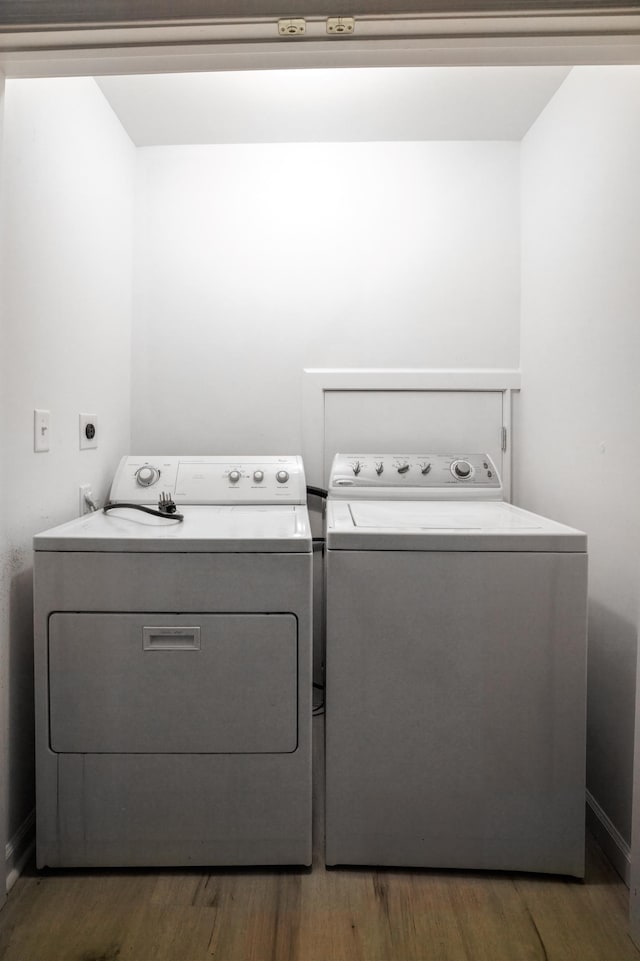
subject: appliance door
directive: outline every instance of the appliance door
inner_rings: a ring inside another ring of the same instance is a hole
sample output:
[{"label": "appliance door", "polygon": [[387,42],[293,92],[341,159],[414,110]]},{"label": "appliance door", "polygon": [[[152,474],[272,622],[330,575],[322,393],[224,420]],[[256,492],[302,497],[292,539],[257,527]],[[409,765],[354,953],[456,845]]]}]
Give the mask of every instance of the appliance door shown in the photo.
[{"label": "appliance door", "polygon": [[297,618],[292,614],[215,614],[53,613],[49,620],[50,747],[56,753],[183,753],[283,753],[297,750]]}]

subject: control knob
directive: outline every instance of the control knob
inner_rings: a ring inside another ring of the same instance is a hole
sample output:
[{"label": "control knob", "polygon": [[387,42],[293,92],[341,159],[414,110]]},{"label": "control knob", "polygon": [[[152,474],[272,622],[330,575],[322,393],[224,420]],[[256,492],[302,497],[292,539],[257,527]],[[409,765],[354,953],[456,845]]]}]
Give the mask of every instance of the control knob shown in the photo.
[{"label": "control knob", "polygon": [[354,475],[358,476],[360,473],[362,468],[360,463],[358,460],[352,467]]},{"label": "control knob", "polygon": [[264,477],[264,472],[261,470],[255,470],[253,474],[253,478],[256,483],[259,483],[263,481]]},{"label": "control knob", "polygon": [[471,466],[468,462],[464,461],[460,461],[455,463],[454,468],[454,472],[457,477],[464,479],[468,478],[470,475],[472,470]]},{"label": "control knob", "polygon": [[375,470],[376,474],[379,476],[383,473],[384,469],[384,465],[383,462],[378,462],[380,463],[376,463]]},{"label": "control knob", "polygon": [[425,476],[430,473],[432,467],[431,463],[427,463],[427,464],[422,466],[421,469],[421,474]]},{"label": "control knob", "polygon": [[285,470],[279,470],[276,474],[276,479],[278,483],[282,484],[286,483],[289,479],[289,473]]},{"label": "control knob", "polygon": [[241,476],[240,470],[235,470],[230,471],[228,476],[230,482],[235,484],[240,480]]},{"label": "control knob", "polygon": [[409,470],[411,466],[407,463],[406,463],[401,466],[397,468],[398,473],[404,475],[402,474],[406,474]]},{"label": "control knob", "polygon": [[160,476],[160,470],[150,465],[145,465],[137,470],[135,474],[136,482],[140,487],[148,487],[157,482]]}]

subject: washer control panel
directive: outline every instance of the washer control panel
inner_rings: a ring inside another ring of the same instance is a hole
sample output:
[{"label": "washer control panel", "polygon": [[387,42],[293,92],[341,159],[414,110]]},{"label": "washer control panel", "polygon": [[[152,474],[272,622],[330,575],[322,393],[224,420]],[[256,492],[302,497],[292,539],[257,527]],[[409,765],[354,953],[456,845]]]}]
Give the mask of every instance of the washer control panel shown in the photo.
[{"label": "washer control panel", "polygon": [[150,455],[146,456],[124,456],[120,463],[111,488],[110,499],[145,504],[156,503],[161,492],[170,494],[177,504],[220,504],[306,504],[306,481],[301,457],[296,455],[286,456],[176,456]]},{"label": "washer control panel", "polygon": [[497,470],[490,456],[484,453],[460,453],[450,454],[436,453],[414,454],[339,454],[334,457],[329,482],[329,493],[331,497],[409,499],[502,499],[502,484]]}]

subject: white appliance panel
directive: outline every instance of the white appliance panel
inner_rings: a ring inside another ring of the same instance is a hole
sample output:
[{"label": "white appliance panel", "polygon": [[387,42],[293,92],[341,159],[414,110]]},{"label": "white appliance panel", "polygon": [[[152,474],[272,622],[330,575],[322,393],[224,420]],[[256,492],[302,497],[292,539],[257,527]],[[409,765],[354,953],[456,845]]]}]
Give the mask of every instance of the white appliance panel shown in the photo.
[{"label": "white appliance panel", "polygon": [[373,496],[377,499],[403,500],[444,499],[485,500],[502,501],[503,489],[500,476],[491,457],[485,453],[436,454],[431,452],[419,454],[400,452],[396,455],[339,453],[334,458],[329,483],[332,498]]},{"label": "white appliance panel", "polygon": [[581,876],[584,872],[584,789],[586,629],[586,554],[487,552],[329,551],[327,571],[326,863],[549,872]]},{"label": "white appliance panel", "polygon": [[325,392],[325,476],[329,476],[333,457],[337,452],[348,450],[383,451],[389,454],[401,454],[406,451],[482,450],[488,453],[501,474],[502,468],[503,395],[501,391],[480,390],[332,390]]},{"label": "white appliance panel", "polygon": [[157,502],[160,492],[169,493],[178,504],[230,504],[271,505],[280,503],[306,505],[306,486],[304,468],[301,457],[285,455],[279,456],[186,456],[145,455],[123,457],[114,478],[110,494],[110,500],[150,504]]},{"label": "white appliance panel", "polygon": [[53,613],[50,618],[49,639],[50,728],[51,749],[58,753],[282,753],[294,751],[297,745],[297,623],[293,614],[177,615],[78,613]]}]

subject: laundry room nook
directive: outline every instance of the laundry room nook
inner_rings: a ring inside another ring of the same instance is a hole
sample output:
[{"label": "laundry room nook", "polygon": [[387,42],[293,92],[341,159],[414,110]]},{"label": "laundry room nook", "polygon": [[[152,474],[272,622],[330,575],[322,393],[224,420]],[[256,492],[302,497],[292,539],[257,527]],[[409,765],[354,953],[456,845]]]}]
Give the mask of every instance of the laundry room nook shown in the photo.
[{"label": "laundry room nook", "polygon": [[[263,777],[297,778],[296,746],[305,744],[300,802],[277,800],[284,835],[309,799],[311,686],[321,710],[332,710],[325,678],[325,550],[322,507],[336,454],[367,454],[370,474],[405,470],[400,454],[426,477],[440,455],[450,454],[516,508],[556,521],[555,532],[572,530],[561,550],[588,561],[586,695],[586,878],[579,858],[566,858],[545,890],[544,864],[500,875],[500,860],[410,868],[412,862],[324,859],[323,716],[314,715],[314,860],[299,837],[291,848],[278,837],[262,859],[198,864],[198,839],[164,871],[170,838],[147,870],[130,873],[82,838],[68,861],[56,859],[81,822],[38,811],[53,839],[40,864],[46,882],[67,883],[66,911],[83,913],[82,886],[95,883],[110,910],[41,960],[139,957],[154,925],[170,946],[148,954],[162,959],[231,958],[506,961],[627,961],[640,956],[629,935],[629,900],[634,911],[640,843],[640,764],[634,758],[640,581],[639,418],[640,405],[640,65],[353,67],[6,78],[2,96],[0,352],[2,537],[0,596],[1,798],[7,891],[37,898],[24,931],[2,931],[13,897],[0,910],[0,958],[36,961],[36,912],[51,909],[35,891],[34,537],[86,513],[87,495],[101,510],[123,457],[131,457],[130,479],[159,460],[187,458],[190,504],[226,505],[191,493],[223,454],[228,487],[251,475],[256,490],[277,454],[268,503],[303,510],[305,472],[311,525],[298,560],[292,534],[269,548],[283,572],[266,576],[261,613],[278,619],[309,648],[296,647],[292,703],[263,685],[252,708],[267,728],[276,697],[286,719],[255,769],[256,789],[270,796]],[[65,558],[63,576],[50,558],[41,559],[47,591],[65,595],[65,614],[49,598],[36,604],[36,636],[90,616],[98,637],[116,590],[127,590],[131,631],[151,631],[136,612],[154,577],[135,561],[123,574],[102,560],[92,568]],[[69,793],[86,791],[102,824],[112,801],[121,840],[131,798],[115,790],[116,762],[105,762],[92,788],[92,762],[69,760]],[[204,569],[189,557],[176,576],[184,599],[189,576],[197,599],[173,611],[191,639],[195,611],[202,615],[203,638],[215,618],[255,613],[236,583],[233,609],[202,600]],[[55,675],[56,713],[65,744],[82,745],[93,694],[76,699],[69,679],[85,655],[65,648],[65,666]],[[216,803],[249,810],[252,825],[261,824],[251,765],[236,769],[218,746],[233,792]],[[175,810],[190,816],[181,788],[150,764],[139,788],[151,816],[131,818],[142,837],[163,805],[148,787],[169,783]],[[570,570],[559,596],[532,563],[530,619],[548,602],[551,620],[574,588]],[[569,656],[531,662],[538,673],[563,661],[560,685],[583,683]],[[224,545],[240,583],[261,547],[244,563],[233,532]],[[351,851],[341,827],[359,821],[348,786],[335,835]],[[521,672],[523,710],[535,712],[534,678]],[[359,602],[340,573],[333,575],[350,617]],[[400,695],[395,704],[377,703],[382,742]],[[553,723],[574,725],[570,690]],[[302,569],[313,572],[313,632]],[[445,950],[431,918],[457,933]],[[57,643],[47,633],[35,677]],[[417,942],[392,925],[411,916]],[[233,704],[239,729],[248,728],[241,698]],[[116,724],[104,721],[104,744],[117,742]],[[255,652],[263,677],[280,668]],[[153,546],[131,552],[161,566]],[[133,834],[119,850],[138,850],[149,851]],[[288,501],[290,464],[302,473]],[[150,726],[132,711],[143,745]],[[47,760],[47,789],[62,791]],[[368,681],[351,662],[363,700]],[[219,556],[210,571],[232,580]],[[194,823],[203,825],[207,813],[199,800]],[[342,684],[344,716],[354,709]],[[167,614],[159,633],[177,630]],[[170,722],[164,735],[183,745]],[[386,787],[388,811],[400,806]],[[343,461],[357,477],[361,461]],[[131,681],[128,696],[145,698]]]}]

